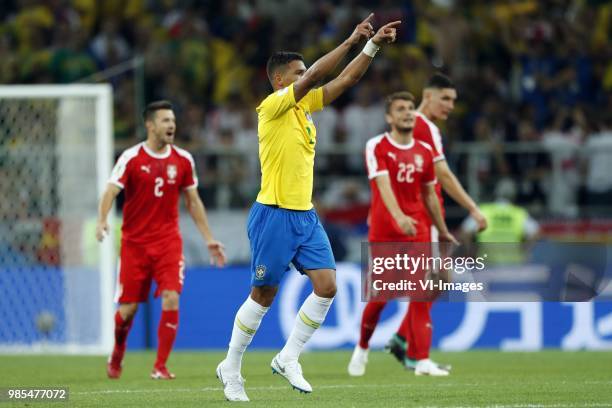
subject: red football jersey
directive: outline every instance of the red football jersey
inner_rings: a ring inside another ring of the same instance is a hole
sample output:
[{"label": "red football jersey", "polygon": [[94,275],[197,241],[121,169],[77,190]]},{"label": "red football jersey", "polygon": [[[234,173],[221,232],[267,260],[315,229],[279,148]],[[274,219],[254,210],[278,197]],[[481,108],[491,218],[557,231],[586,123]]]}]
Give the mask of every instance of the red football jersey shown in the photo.
[{"label": "red football jersey", "polygon": [[124,151],[118,160],[112,172],[109,182],[123,189],[125,196],[123,211],[122,240],[137,244],[145,244],[170,239],[180,239],[178,219],[178,209],[179,197],[182,190],[190,188],[197,188],[198,184],[193,158],[190,153],[175,146],[169,145],[165,153],[157,154],[150,150],[143,142]]},{"label": "red football jersey", "polygon": [[416,237],[407,236],[401,230],[387,209],[378,188],[375,178],[388,173],[392,189],[400,207],[405,214],[420,221],[417,225],[417,235],[428,234],[429,223],[425,221],[427,217],[421,194],[423,184],[436,183],[431,146],[413,139],[409,145],[401,145],[394,141],[389,134],[385,133],[369,140],[366,145],[366,161],[372,194],[371,202],[369,240],[374,242],[381,241],[414,241]]},{"label": "red football jersey", "polygon": [[[421,141],[427,144],[432,148],[433,158],[434,162],[445,159],[443,148],[441,133],[438,127],[423,114],[417,111],[415,113],[415,123],[413,131],[413,137],[417,140]],[[436,192],[439,198],[442,214],[444,217],[444,209],[442,192],[440,183],[436,183]]]}]

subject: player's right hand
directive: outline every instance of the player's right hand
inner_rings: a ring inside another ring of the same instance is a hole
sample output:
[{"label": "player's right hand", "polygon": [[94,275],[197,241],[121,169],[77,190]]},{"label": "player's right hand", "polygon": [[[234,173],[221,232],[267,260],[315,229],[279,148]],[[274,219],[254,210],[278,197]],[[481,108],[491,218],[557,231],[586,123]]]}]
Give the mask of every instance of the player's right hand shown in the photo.
[{"label": "player's right hand", "polygon": [[102,242],[107,235],[108,235],[109,229],[108,223],[105,221],[98,221],[96,227],[96,239],[100,242]]},{"label": "player's right hand", "polygon": [[209,251],[211,258],[211,265],[215,265],[219,267],[225,266],[227,259],[225,252],[225,247],[220,241],[212,240],[207,243],[207,247]]},{"label": "player's right hand", "polygon": [[412,236],[416,235],[416,227],[417,221],[414,219],[404,214],[403,214],[395,219],[402,232],[408,235]]},{"label": "player's right hand", "polygon": [[388,23],[380,28],[372,38],[372,40],[375,44],[379,46],[385,43],[390,43],[395,42],[397,33],[397,27],[402,23],[399,20]]},{"label": "player's right hand", "polygon": [[460,245],[456,238],[448,231],[444,231],[446,232],[440,232],[439,237],[439,241],[442,242],[448,242],[452,243],[456,245]]},{"label": "player's right hand", "polygon": [[371,12],[367,18],[357,25],[355,29],[347,41],[352,45],[354,45],[360,42],[362,38],[369,39],[375,32],[371,23],[374,15]]}]

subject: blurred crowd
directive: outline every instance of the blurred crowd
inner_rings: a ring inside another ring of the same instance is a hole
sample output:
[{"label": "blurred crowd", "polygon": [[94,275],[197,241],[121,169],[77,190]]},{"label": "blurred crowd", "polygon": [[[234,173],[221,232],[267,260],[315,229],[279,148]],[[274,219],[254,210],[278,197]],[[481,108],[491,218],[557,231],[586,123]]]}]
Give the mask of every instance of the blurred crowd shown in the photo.
[{"label": "blurred crowd", "polygon": [[[385,129],[383,97],[394,90],[408,90],[419,97],[426,79],[435,71],[445,72],[456,82],[459,98],[454,115],[442,126],[448,160],[461,176],[475,166],[482,199],[486,199],[500,177],[513,179],[518,188],[518,200],[556,215],[576,217],[582,204],[610,206],[612,196],[612,4],[603,0],[417,0],[368,2],[357,0],[226,0],[222,1],[170,0],[3,0],[0,10],[0,83],[58,83],[91,82],[94,74],[139,56],[144,59],[143,100],[168,99],[175,104],[179,122],[179,143],[195,153],[201,177],[202,194],[208,207],[245,207],[253,200],[258,188],[257,144],[255,107],[271,90],[264,70],[267,57],[276,50],[301,51],[308,65],[341,42],[370,11],[375,12],[375,27],[394,19],[403,20],[397,43],[381,51],[358,86],[315,117],[318,127],[318,187],[315,198],[324,212],[336,214],[344,208],[358,208],[346,216],[354,218],[368,201],[361,153],[366,140]],[[129,70],[109,77],[114,88],[115,142],[118,150],[138,142],[138,76]],[[477,157],[453,148],[465,142],[479,142],[486,148]],[[506,149],[510,142],[527,142],[532,148],[521,150]]]}]

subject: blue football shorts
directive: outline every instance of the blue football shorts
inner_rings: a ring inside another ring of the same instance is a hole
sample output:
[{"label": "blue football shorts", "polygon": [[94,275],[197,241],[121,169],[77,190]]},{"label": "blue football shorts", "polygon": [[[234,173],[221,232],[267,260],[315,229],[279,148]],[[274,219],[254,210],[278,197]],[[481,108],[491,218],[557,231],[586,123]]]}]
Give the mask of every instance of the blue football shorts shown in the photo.
[{"label": "blue football shorts", "polygon": [[322,226],[315,210],[301,211],[284,209],[255,202],[251,208],[247,223],[247,229],[251,250],[251,286],[278,286],[285,272],[289,270],[291,262],[302,274],[305,270],[328,269],[336,269],[335,263],[329,240]]}]

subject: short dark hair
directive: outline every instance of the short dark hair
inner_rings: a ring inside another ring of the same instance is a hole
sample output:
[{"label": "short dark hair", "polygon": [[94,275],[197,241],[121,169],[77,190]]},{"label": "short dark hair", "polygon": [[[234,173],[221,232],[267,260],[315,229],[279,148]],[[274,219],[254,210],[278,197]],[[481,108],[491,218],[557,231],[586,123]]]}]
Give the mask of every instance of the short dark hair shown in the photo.
[{"label": "short dark hair", "polygon": [[403,100],[410,101],[414,103],[415,99],[413,95],[409,92],[405,91],[398,91],[400,92],[395,92],[389,95],[385,98],[385,112],[389,114],[391,106],[395,100]]},{"label": "short dark hair", "polygon": [[297,60],[304,61],[304,59],[302,55],[298,53],[294,52],[281,51],[273,54],[267,61],[266,70],[269,80],[272,81],[274,72],[276,72],[278,68],[286,65],[293,61]]},{"label": "short dark hair", "polygon": [[164,100],[158,100],[160,101],[155,101],[148,104],[145,108],[143,112],[143,119],[145,122],[153,119],[154,116],[157,110],[173,110],[173,106],[170,101]]},{"label": "short dark hair", "polygon": [[440,89],[449,88],[454,89],[455,85],[449,77],[443,74],[438,72],[431,76],[427,83],[426,88],[433,88]]}]

